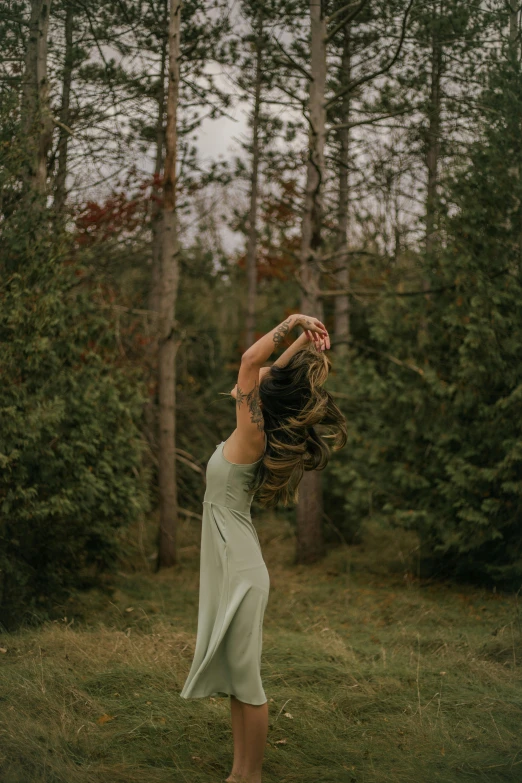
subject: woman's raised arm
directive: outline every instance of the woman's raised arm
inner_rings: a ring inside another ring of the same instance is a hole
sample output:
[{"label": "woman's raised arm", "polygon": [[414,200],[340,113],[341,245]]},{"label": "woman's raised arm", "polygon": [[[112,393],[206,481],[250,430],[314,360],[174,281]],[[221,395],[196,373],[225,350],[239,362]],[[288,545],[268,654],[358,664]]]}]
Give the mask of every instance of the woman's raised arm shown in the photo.
[{"label": "woman's raised arm", "polygon": [[273,352],[274,348],[277,348],[284,339],[289,331],[297,325],[301,325],[307,334],[316,344],[318,348],[324,343],[325,347],[329,347],[329,340],[328,333],[324,325],[317,319],[313,317],[300,314],[292,314],[288,318],[262,337],[242,354],[242,361],[246,364],[261,367]]},{"label": "woman's raised arm", "polygon": [[243,354],[236,384],[236,428],[226,443],[227,453],[222,455],[230,461],[244,464],[253,462],[264,448],[264,423],[259,396],[259,387],[260,369],[293,326],[301,325],[318,346],[329,347],[329,339],[327,330],[317,318],[295,314],[290,316],[262,337]]},{"label": "woman's raised arm", "polygon": [[[276,365],[281,367],[285,366],[296,353],[310,343],[311,339],[309,336],[310,332],[302,332],[284,352],[274,361],[272,366]],[[329,345],[325,346],[329,348]]]}]

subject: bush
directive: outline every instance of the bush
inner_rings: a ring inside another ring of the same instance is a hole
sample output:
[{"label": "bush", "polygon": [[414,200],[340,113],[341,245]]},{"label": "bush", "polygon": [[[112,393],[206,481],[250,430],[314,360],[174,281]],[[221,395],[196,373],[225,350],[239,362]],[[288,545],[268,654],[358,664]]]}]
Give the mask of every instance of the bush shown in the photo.
[{"label": "bush", "polygon": [[96,305],[96,292],[82,284],[82,265],[72,261],[70,242],[65,235],[58,236],[49,229],[49,214],[35,211],[30,220],[18,209],[3,226],[3,284],[0,290],[0,496],[0,622],[9,627],[39,620],[52,612],[52,604],[82,584],[88,571],[102,572],[114,563],[118,549],[118,530],[148,510],[148,478],[142,464],[141,414],[146,395],[137,373],[122,364],[103,312]]}]

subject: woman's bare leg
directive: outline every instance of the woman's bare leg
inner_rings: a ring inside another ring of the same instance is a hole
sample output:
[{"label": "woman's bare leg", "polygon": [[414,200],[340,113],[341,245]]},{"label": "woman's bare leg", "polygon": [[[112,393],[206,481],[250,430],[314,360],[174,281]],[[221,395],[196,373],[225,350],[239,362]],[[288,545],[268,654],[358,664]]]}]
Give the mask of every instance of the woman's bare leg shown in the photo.
[{"label": "woman's bare leg", "polygon": [[235,696],[231,695],[230,700],[232,728],[234,747],[234,755],[232,771],[226,779],[227,783],[239,783],[244,767],[244,737],[243,714],[243,704]]},{"label": "woman's bare leg", "polygon": [[261,774],[263,759],[265,751],[268,731],[268,703],[266,702],[262,705],[253,705],[242,702],[243,720],[243,769],[240,783],[261,783]]}]

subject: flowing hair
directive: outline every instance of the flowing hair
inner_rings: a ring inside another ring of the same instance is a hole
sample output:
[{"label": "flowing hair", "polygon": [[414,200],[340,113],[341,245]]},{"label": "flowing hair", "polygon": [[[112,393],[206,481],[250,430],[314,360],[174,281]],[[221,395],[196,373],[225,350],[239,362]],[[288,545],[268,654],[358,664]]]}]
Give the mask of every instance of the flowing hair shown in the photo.
[{"label": "flowing hair", "polygon": [[[322,388],[331,368],[331,362],[324,352],[318,350],[311,344],[296,353],[285,366],[272,365],[260,383],[259,390],[267,442],[265,453],[246,489],[255,495],[263,507],[275,507],[279,502],[285,506],[298,501],[298,486],[305,471],[325,469],[332,452],[344,447],[347,441],[347,431],[346,420],[329,392]],[[320,435],[314,430],[317,425],[323,425],[330,430],[330,434]],[[331,447],[326,443],[325,438],[334,439]]]}]

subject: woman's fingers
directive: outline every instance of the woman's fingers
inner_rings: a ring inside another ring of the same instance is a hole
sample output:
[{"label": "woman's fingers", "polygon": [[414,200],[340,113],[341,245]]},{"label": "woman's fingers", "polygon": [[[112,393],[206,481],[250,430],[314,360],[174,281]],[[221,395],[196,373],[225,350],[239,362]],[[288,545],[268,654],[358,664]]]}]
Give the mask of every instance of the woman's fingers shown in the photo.
[{"label": "woman's fingers", "polygon": [[328,335],[324,336],[322,334],[316,333],[314,336],[314,344],[318,350],[323,351],[330,347],[330,343]]},{"label": "woman's fingers", "polygon": [[302,321],[303,328],[315,332],[322,333],[326,335],[327,333],[326,327],[324,325],[319,319],[313,317],[303,316]]},{"label": "woman's fingers", "polygon": [[330,347],[329,335],[327,330],[321,322],[317,320],[318,328],[317,334],[319,339],[317,345],[320,350],[325,350]]},{"label": "woman's fingers", "polygon": [[306,335],[309,341],[313,341],[315,346],[320,350],[326,350],[330,348],[330,339],[328,331],[323,323],[319,319],[311,317],[306,317],[306,328],[303,326]]},{"label": "woman's fingers", "polygon": [[322,337],[321,338],[321,350],[325,350],[330,349],[330,340],[328,332],[326,330],[326,335]]}]

